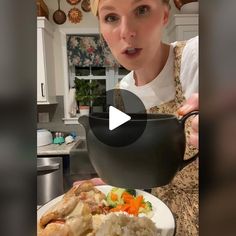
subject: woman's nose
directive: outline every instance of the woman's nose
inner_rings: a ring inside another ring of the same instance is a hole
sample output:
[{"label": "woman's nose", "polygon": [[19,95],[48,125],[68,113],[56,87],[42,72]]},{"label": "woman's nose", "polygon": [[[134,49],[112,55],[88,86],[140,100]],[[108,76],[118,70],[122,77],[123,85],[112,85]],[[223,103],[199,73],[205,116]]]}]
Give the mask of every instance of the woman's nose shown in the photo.
[{"label": "woman's nose", "polygon": [[128,19],[123,19],[123,21],[121,23],[120,27],[121,27],[120,31],[120,35],[123,40],[129,40],[135,37],[136,35],[136,31],[133,23]]}]

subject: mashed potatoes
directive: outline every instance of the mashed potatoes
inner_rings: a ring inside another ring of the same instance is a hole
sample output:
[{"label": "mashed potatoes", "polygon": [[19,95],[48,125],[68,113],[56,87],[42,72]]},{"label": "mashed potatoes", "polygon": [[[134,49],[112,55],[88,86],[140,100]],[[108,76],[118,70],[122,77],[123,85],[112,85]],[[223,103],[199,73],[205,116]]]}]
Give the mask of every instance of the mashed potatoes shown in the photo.
[{"label": "mashed potatoes", "polygon": [[117,214],[111,214],[99,228],[95,235],[98,236],[151,236],[158,236],[161,234],[160,233],[153,222],[153,221],[146,217],[131,217],[127,215],[123,214],[115,215]]}]

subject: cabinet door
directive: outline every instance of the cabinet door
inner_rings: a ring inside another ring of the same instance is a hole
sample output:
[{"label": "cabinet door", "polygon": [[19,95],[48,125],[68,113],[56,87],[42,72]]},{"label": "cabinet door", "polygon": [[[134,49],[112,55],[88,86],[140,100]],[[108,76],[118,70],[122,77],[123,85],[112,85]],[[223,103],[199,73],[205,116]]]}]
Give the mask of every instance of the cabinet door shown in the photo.
[{"label": "cabinet door", "polygon": [[45,76],[46,72],[45,70],[44,51],[44,45],[43,34],[43,30],[44,29],[41,28],[37,29],[37,101],[40,102],[45,102],[47,101],[46,94],[46,85]]},{"label": "cabinet door", "polygon": [[193,26],[189,25],[191,26],[178,26],[176,30],[176,40],[187,40],[194,37],[198,35],[198,26],[192,25]]},{"label": "cabinet door", "polygon": [[166,29],[165,34],[165,41],[170,43],[171,42],[179,41],[183,40],[187,40],[194,37],[198,35],[198,14],[176,14],[174,15],[173,15]]},{"label": "cabinet door", "polygon": [[37,104],[51,104],[56,103],[55,75],[54,68],[54,64],[53,41],[53,32],[51,28],[50,23],[45,17],[39,17],[37,23],[38,23],[37,32]]}]

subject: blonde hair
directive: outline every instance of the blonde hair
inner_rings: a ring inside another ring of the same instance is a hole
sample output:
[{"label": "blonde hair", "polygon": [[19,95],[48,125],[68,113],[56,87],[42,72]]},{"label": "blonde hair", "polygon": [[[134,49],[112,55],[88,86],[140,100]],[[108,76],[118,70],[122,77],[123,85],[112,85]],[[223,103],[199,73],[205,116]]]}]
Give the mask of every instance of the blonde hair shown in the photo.
[{"label": "blonde hair", "polygon": [[[98,16],[98,10],[99,0],[90,0],[91,10],[91,12],[94,14],[92,15]],[[170,7],[170,3],[169,5],[170,0],[162,0],[162,2],[166,4]]]},{"label": "blonde hair", "polygon": [[93,15],[97,16],[98,14],[98,10],[99,0],[90,0],[91,10],[91,11],[93,14]]}]

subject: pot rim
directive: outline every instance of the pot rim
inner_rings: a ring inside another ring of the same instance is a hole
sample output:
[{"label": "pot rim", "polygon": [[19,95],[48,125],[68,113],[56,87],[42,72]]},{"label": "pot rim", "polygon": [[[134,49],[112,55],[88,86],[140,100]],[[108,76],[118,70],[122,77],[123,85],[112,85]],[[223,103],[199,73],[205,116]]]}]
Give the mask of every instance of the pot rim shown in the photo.
[{"label": "pot rim", "polygon": [[[171,114],[153,114],[135,113],[125,113],[130,116],[131,116],[131,120],[128,122],[138,122],[143,121],[141,122],[149,121],[164,120],[170,120],[177,119],[177,117],[175,115]],[[89,118],[101,120],[108,121],[109,119],[109,113],[107,112],[92,112],[94,113],[90,113]],[[140,116],[140,118],[138,118],[132,119],[132,116]],[[106,115],[106,117],[102,117],[102,116]]]}]

